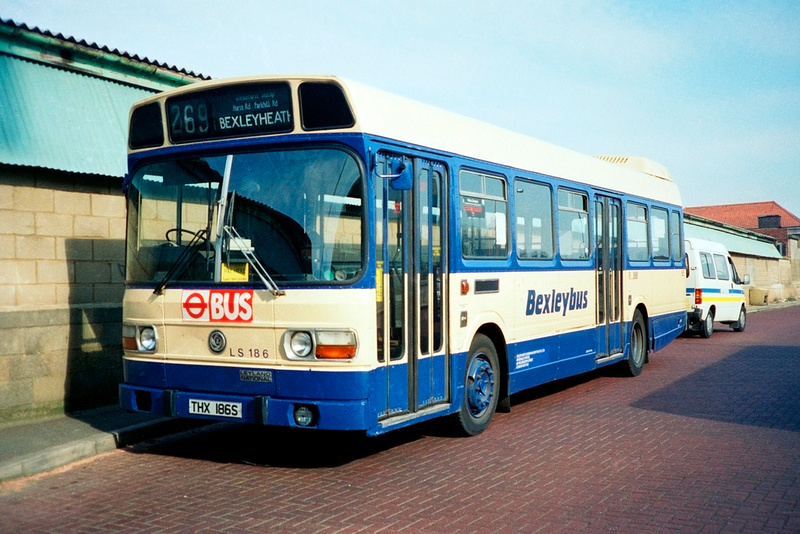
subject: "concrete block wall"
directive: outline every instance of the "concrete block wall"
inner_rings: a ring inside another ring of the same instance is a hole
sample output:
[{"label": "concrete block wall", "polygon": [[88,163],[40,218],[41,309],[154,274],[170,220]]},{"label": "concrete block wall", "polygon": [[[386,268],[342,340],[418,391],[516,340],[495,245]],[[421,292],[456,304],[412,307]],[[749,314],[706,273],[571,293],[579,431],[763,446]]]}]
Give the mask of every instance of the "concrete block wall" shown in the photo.
[{"label": "concrete block wall", "polygon": [[119,179],[39,169],[0,165],[0,422],[98,406],[114,402],[118,383],[121,379],[121,303],[123,291],[125,204]]},{"label": "concrete block wall", "polygon": [[754,304],[770,303],[798,298],[800,289],[792,276],[792,264],[790,260],[784,259],[769,259],[731,254],[740,277],[748,273],[751,279],[749,287],[754,296],[749,300]]}]

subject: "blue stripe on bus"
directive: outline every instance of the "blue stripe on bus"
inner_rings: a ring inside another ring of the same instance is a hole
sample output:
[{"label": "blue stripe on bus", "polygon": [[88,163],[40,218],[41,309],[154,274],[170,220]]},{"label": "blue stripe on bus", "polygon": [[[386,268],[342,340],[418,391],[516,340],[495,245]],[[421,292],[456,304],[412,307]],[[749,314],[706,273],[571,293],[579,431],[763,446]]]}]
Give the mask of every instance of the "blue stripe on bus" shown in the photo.
[{"label": "blue stripe on bus", "polygon": [[[120,387],[120,404],[124,409],[151,413],[222,420],[232,419],[189,413],[189,400],[233,402],[243,405],[241,421],[281,426],[295,426],[292,413],[297,404],[314,405],[319,413],[318,429],[363,430],[373,435],[385,431],[379,422],[379,416],[391,405],[400,413],[408,408],[406,388],[387,388],[387,369],[383,367],[366,371],[331,371],[283,369],[269,369],[269,381],[265,381],[264,368],[233,367],[140,361],[123,359],[125,382]],[[590,371],[598,367],[595,350],[586,348],[596,346],[604,327],[596,327],[510,345],[508,349],[509,393],[514,393],[555,380]],[[658,350],[683,331],[685,311],[649,319],[648,328],[653,349]],[[453,400],[462,398],[466,352],[450,355],[450,395]],[[407,385],[407,364],[396,364],[388,367],[388,379],[390,384]],[[437,358],[435,373],[439,380],[444,380],[443,358]],[[630,322],[623,325],[622,344],[628,343]],[[455,411],[459,408],[457,401],[437,414],[441,415]],[[402,424],[389,423],[394,428],[418,422],[418,418],[410,418]],[[264,399],[268,413],[260,415],[259,399]],[[606,361],[601,365],[611,364],[624,358],[624,353],[619,358]],[[260,381],[249,381],[256,376]]]}]

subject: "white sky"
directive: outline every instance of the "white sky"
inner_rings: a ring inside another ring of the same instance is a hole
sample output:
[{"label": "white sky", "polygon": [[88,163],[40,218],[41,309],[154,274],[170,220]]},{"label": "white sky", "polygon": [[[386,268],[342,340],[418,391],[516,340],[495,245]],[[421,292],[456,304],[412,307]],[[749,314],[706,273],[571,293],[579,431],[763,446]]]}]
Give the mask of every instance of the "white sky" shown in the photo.
[{"label": "white sky", "polygon": [[214,77],[272,73],[336,74],[589,154],[619,154],[645,156],[667,166],[679,186],[686,206],[774,200],[800,218],[800,0],[742,1],[584,0],[499,1],[483,0],[323,1],[281,0],[263,1],[159,0],[0,0],[0,17]]}]

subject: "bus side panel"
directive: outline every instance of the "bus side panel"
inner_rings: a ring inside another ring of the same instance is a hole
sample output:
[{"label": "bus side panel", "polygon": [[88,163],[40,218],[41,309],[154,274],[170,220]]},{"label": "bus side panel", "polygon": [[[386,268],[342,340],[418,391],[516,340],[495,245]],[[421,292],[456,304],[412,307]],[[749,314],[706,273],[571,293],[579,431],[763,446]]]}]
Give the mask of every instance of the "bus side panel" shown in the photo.
[{"label": "bus side panel", "polygon": [[686,317],[685,311],[681,310],[673,313],[652,317],[650,327],[652,330],[654,343],[653,350],[656,351],[660,350],[666,346],[683,332],[685,327]]},{"label": "bus side panel", "polygon": [[596,352],[585,347],[594,347],[596,336],[595,328],[591,328],[550,337],[526,341],[509,346],[510,357],[509,368],[509,393],[514,393],[552,381],[593,370],[596,366],[595,360]]},{"label": "bus side panel", "polygon": [[[628,295],[624,313],[626,320],[630,321],[637,306],[644,305],[648,319],[648,332],[653,344],[651,349],[657,352],[684,331],[686,318],[685,270],[679,265],[669,267],[660,265],[654,268],[631,268],[625,277],[624,293]],[[629,340],[629,328],[626,328],[625,340]]]},{"label": "bus side panel", "polygon": [[[402,407],[394,411],[402,411],[408,407],[408,394],[407,390],[408,372],[408,365],[404,362],[400,364],[393,364],[388,367],[388,384],[386,380],[386,372],[385,368],[379,369],[375,372],[377,376],[383,377],[383,381],[374,380],[374,392],[376,396],[375,405],[383,407]],[[389,387],[389,384],[396,385],[401,385],[401,387]],[[386,401],[387,395],[388,390],[388,404]]]}]

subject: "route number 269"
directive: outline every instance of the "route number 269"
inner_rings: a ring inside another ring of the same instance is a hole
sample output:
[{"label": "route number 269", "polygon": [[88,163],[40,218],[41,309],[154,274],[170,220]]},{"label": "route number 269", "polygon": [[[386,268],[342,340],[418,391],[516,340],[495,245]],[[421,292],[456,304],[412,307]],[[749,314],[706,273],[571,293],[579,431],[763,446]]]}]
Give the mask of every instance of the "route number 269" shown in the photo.
[{"label": "route number 269", "polygon": [[188,103],[181,106],[177,105],[172,105],[170,109],[171,131],[175,134],[184,134],[207,133],[209,128],[208,112],[206,104],[198,104],[196,108],[191,104]]}]

